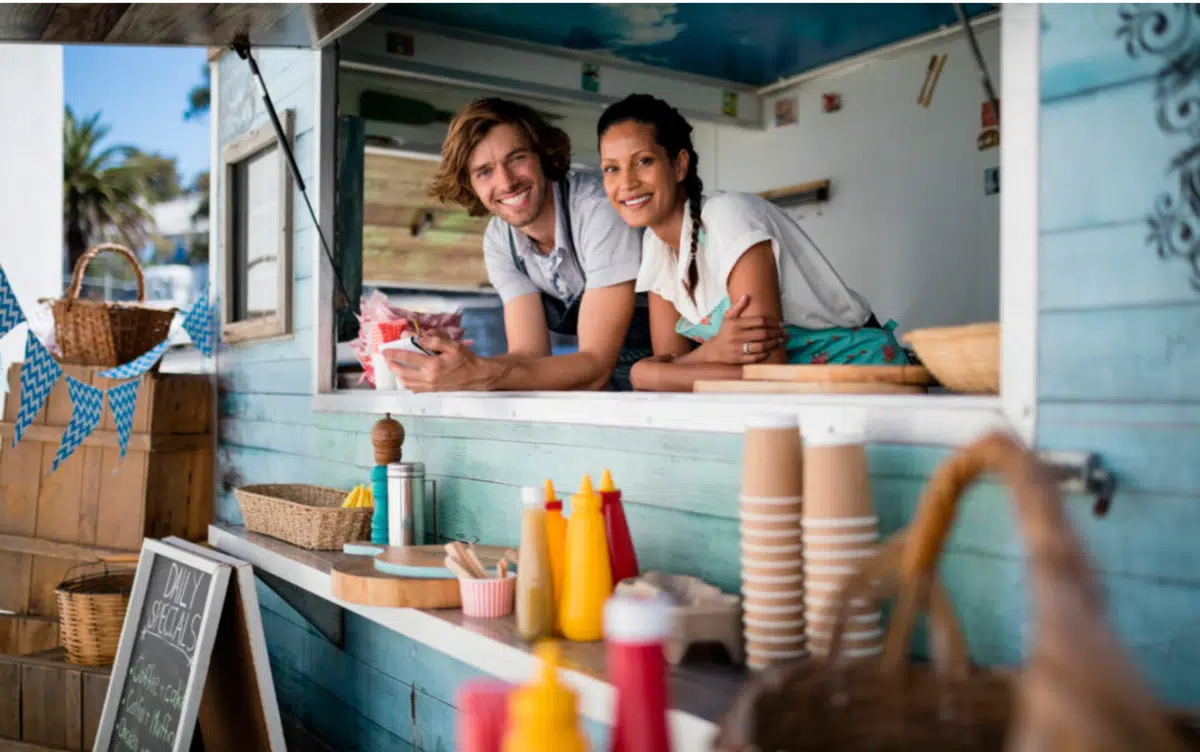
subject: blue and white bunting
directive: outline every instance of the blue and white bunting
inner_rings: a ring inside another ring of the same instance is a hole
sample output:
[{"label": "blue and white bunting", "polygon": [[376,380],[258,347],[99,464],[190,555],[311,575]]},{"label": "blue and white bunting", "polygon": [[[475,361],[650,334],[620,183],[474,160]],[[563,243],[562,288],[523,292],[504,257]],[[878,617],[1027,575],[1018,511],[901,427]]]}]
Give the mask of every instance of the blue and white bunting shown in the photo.
[{"label": "blue and white bunting", "polygon": [[25,321],[25,317],[18,301],[3,270],[0,270],[0,337],[7,335],[13,328]]},{"label": "blue and white bunting", "polygon": [[135,379],[110,388],[107,393],[107,397],[110,408],[114,416],[119,437],[120,449],[120,457],[124,459],[131,433],[140,379]]},{"label": "blue and white bunting", "polygon": [[186,316],[182,325],[195,345],[205,357],[212,357],[216,335],[215,318],[209,300],[208,290],[206,289]]},{"label": "blue and white bunting", "polygon": [[163,356],[169,345],[169,338],[164,340],[147,352],[127,363],[106,370],[99,373],[101,377],[112,379],[126,379],[139,377],[151,368]]},{"label": "blue and white bunting", "polygon": [[[118,434],[121,460],[127,455],[141,377],[157,364],[169,348],[169,337],[130,362],[99,372],[99,376],[123,382],[107,389],[94,387],[67,375],[68,392],[72,403],[72,416],[65,430],[50,472],[57,470],[99,425],[106,397],[114,416]],[[26,338],[25,357],[20,374],[20,404],[14,430],[14,447],[20,442],[26,430],[45,406],[47,398],[64,374],[63,368],[37,337],[31,325]],[[209,290],[205,291],[185,315],[182,325],[194,344],[205,357],[213,357],[219,338],[215,307],[210,301]],[[21,324],[29,322],[4,272],[0,268],[0,339]]]},{"label": "blue and white bunting", "polygon": [[67,376],[68,391],[73,407],[71,419],[64,433],[50,472],[53,473],[63,461],[70,457],[83,440],[89,436],[98,424],[102,413],[104,394],[104,390],[89,385]]},{"label": "blue and white bunting", "polygon": [[25,358],[20,375],[21,389],[19,413],[15,427],[14,448],[21,439],[24,431],[41,410],[47,396],[62,375],[62,369],[33,332],[28,331],[25,352]]}]

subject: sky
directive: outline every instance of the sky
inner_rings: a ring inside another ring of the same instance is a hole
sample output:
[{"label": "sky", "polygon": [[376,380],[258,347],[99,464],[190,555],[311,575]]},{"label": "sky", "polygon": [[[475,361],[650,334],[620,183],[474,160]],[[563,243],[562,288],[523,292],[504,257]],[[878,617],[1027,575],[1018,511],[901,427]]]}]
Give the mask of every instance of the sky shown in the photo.
[{"label": "sky", "polygon": [[71,45],[64,47],[64,100],[80,120],[97,111],[102,113],[100,121],[110,127],[107,145],[124,144],[176,158],[182,181],[186,186],[197,174],[210,169],[209,117],[187,122],[182,117],[188,106],[188,91],[202,81],[202,68],[207,64],[205,48],[169,47],[128,47]]}]

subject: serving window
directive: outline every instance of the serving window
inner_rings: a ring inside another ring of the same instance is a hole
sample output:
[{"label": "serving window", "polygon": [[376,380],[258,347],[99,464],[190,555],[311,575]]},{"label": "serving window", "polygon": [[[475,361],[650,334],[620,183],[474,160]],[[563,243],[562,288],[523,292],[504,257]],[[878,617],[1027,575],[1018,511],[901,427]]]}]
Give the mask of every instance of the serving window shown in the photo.
[{"label": "serving window", "polygon": [[[999,144],[999,117],[979,84],[979,75],[961,31],[790,84],[762,87],[745,98],[762,116],[748,125],[746,109],[731,117],[728,108],[698,114],[695,103],[653,91],[684,111],[691,122],[706,191],[757,192],[795,217],[850,287],[865,295],[881,323],[894,319],[901,342],[912,332],[991,322],[1002,354],[1018,348],[1026,354],[1001,359],[999,393],[954,391],[935,382],[922,394],[703,393],[693,394],[548,392],[411,395],[374,389],[363,353],[369,335],[344,318],[324,346],[335,348],[330,373],[318,376],[317,409],[391,412],[463,417],[736,430],[748,410],[789,410],[836,422],[868,420],[871,435],[921,443],[948,443],[957,429],[939,428],[964,417],[968,426],[1009,426],[1031,439],[1036,310],[1037,11],[1013,5],[995,22],[977,24],[975,32],[1004,114],[1004,142]],[[351,35],[344,44],[322,107],[337,107],[338,146],[325,173],[336,182],[336,232],[343,268],[360,270],[353,286],[372,304],[422,316],[450,315],[481,356],[505,353],[503,307],[483,268],[482,234],[488,220],[428,199],[427,192],[452,113],[478,96],[500,95],[532,106],[570,134],[576,170],[598,169],[595,122],[608,102],[639,87],[603,97],[583,89],[574,98],[535,79],[504,78],[505,66],[459,56],[460,70],[449,74],[450,47],[440,59],[442,67],[420,66],[402,51],[390,60],[366,50],[372,34],[389,39],[405,32],[384,14],[383,29],[363,29],[361,42]],[[579,60],[513,45],[523,55],[543,55],[540,72],[579,71]],[[554,335],[555,354],[573,350],[573,338]],[[473,44],[508,51],[503,41],[475,39]],[[417,37],[415,50],[443,39]],[[669,83],[671,71],[654,72]]]}]

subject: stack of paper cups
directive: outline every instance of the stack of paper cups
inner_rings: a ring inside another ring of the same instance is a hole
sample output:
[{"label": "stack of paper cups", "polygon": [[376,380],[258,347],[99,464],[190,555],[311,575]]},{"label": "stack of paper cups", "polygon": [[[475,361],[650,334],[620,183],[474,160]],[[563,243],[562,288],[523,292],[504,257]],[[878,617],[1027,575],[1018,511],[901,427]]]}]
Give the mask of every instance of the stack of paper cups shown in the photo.
[{"label": "stack of paper cups", "polygon": [[[813,655],[827,657],[837,613],[839,591],[847,578],[878,550],[878,521],[871,495],[865,445],[862,435],[805,435],[803,452],[804,472],[803,492],[805,501],[801,525],[802,529],[808,646]],[[850,604],[842,634],[841,657],[862,659],[882,652],[883,634],[878,605],[866,600],[856,600]]]},{"label": "stack of paper cups", "polygon": [[802,476],[799,426],[795,417],[774,415],[753,418],[748,421],[745,436],[740,512],[743,623],[748,668],[763,669],[774,664],[807,656],[804,611],[803,554],[800,535]]}]

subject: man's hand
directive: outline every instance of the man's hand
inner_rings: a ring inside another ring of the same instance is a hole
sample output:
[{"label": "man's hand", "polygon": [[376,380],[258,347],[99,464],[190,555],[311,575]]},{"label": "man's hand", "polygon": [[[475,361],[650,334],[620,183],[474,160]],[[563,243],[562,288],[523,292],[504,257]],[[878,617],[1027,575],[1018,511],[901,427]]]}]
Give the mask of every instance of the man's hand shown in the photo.
[{"label": "man's hand", "polygon": [[740,365],[758,363],[766,360],[772,351],[786,343],[788,337],[777,319],[764,316],[743,316],[744,312],[750,303],[750,295],[743,295],[726,312],[717,335],[684,358],[683,362],[703,362],[717,364]]},{"label": "man's hand", "polygon": [[437,335],[426,335],[416,338],[419,345],[435,355],[431,356],[391,349],[383,352],[389,363],[389,367],[401,386],[416,393],[455,391],[482,391],[491,389],[500,365],[474,354],[468,347],[470,341],[459,342]]}]

